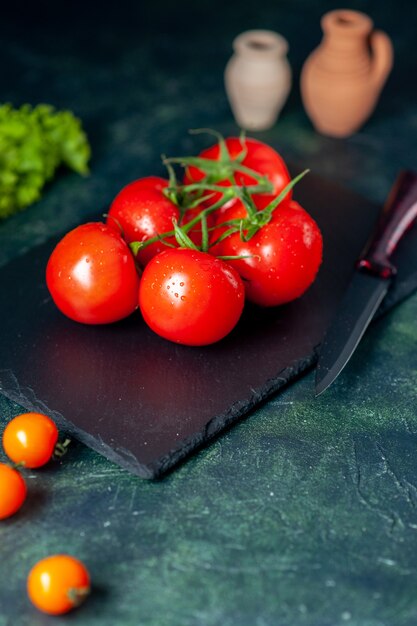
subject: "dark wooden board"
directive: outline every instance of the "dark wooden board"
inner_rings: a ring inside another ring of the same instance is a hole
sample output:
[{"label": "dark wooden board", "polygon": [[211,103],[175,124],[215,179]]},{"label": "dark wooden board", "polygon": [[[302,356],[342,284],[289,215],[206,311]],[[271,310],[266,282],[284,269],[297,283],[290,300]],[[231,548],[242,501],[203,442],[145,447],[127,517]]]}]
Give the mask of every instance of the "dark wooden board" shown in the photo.
[{"label": "dark wooden board", "polygon": [[[316,219],[324,235],[324,261],[316,283],[302,298],[286,306],[265,310],[248,306],[236,329],[218,344],[202,348],[177,346],[158,337],[147,328],[138,312],[123,322],[104,327],[83,326],[66,319],[52,303],[44,281],[45,266],[56,240],[50,241],[8,264],[0,272],[0,355],[0,391],[25,407],[48,412],[68,432],[121,466],[146,478],[158,477],[314,364],[318,346],[352,273],[353,265],[371,230],[380,208],[352,192],[309,174],[297,188],[295,196]],[[398,277],[384,304],[385,310],[417,288],[417,229],[412,229],[397,252]]]}]

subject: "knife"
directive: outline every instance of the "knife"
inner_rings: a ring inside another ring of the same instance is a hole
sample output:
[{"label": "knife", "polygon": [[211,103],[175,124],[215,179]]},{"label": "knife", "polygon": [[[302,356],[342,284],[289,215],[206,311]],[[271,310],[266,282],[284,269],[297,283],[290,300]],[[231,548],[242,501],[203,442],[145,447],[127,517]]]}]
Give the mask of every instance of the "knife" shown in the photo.
[{"label": "knife", "polygon": [[316,373],[316,384],[315,393],[316,397],[328,388],[344,368],[357,346],[385,296],[395,276],[397,270],[390,259],[398,244],[417,217],[417,172],[405,171],[399,175],[390,193],[372,234],[355,265],[354,275],[344,295],[337,313],[327,332],[321,345]]}]

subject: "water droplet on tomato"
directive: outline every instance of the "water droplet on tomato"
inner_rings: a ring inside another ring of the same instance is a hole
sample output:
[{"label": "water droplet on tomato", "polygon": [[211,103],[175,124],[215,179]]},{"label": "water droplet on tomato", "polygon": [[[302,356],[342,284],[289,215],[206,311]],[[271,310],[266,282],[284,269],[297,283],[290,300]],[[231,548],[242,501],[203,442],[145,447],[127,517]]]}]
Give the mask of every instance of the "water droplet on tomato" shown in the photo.
[{"label": "water droplet on tomato", "polygon": [[185,296],[181,296],[180,300],[181,299],[183,301],[187,300],[186,299],[186,297]]}]

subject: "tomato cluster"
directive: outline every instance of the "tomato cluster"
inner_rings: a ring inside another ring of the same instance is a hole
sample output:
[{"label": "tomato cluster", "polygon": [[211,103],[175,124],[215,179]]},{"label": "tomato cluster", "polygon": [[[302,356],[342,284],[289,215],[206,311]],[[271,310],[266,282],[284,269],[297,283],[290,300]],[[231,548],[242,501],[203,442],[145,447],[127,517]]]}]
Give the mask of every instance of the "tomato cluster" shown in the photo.
[{"label": "tomato cluster", "polygon": [[[122,189],[111,204],[105,223],[98,222],[81,225],[66,235],[51,253],[46,272],[47,286],[56,305],[69,318],[85,324],[106,324],[123,319],[139,307],[145,322],[159,335],[174,342],[189,345],[206,345],[220,340],[232,330],[239,320],[246,299],[258,305],[267,307],[281,305],[301,296],[314,281],[322,259],[322,237],[316,222],[292,197],[292,188],[302,175],[291,181],[285,162],[273,148],[255,139],[218,136],[218,142],[195,157],[165,159],[170,179],[151,176],[134,181]],[[174,167],[178,163],[186,169],[179,184]]]}]

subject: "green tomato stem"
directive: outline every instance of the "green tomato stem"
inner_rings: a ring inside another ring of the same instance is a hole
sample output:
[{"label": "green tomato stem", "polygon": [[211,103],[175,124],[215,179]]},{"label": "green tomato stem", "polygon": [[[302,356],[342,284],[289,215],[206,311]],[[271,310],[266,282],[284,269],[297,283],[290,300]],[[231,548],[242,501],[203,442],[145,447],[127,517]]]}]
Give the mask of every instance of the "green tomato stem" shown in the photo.
[{"label": "green tomato stem", "polygon": [[[224,194],[223,198],[211,206],[205,209],[195,217],[184,225],[178,226],[182,232],[188,233],[189,230],[205,217],[207,216],[222,206],[227,201],[234,197],[234,194],[228,189]],[[131,242],[129,246],[135,256],[137,255],[138,251],[143,249],[156,242],[176,235],[175,227],[173,230],[160,234],[142,242]],[[196,247],[193,243],[191,247]]]},{"label": "green tomato stem", "polygon": [[68,437],[62,442],[58,442],[55,446],[55,448],[52,457],[53,459],[57,460],[61,458],[66,454],[71,441]]}]

